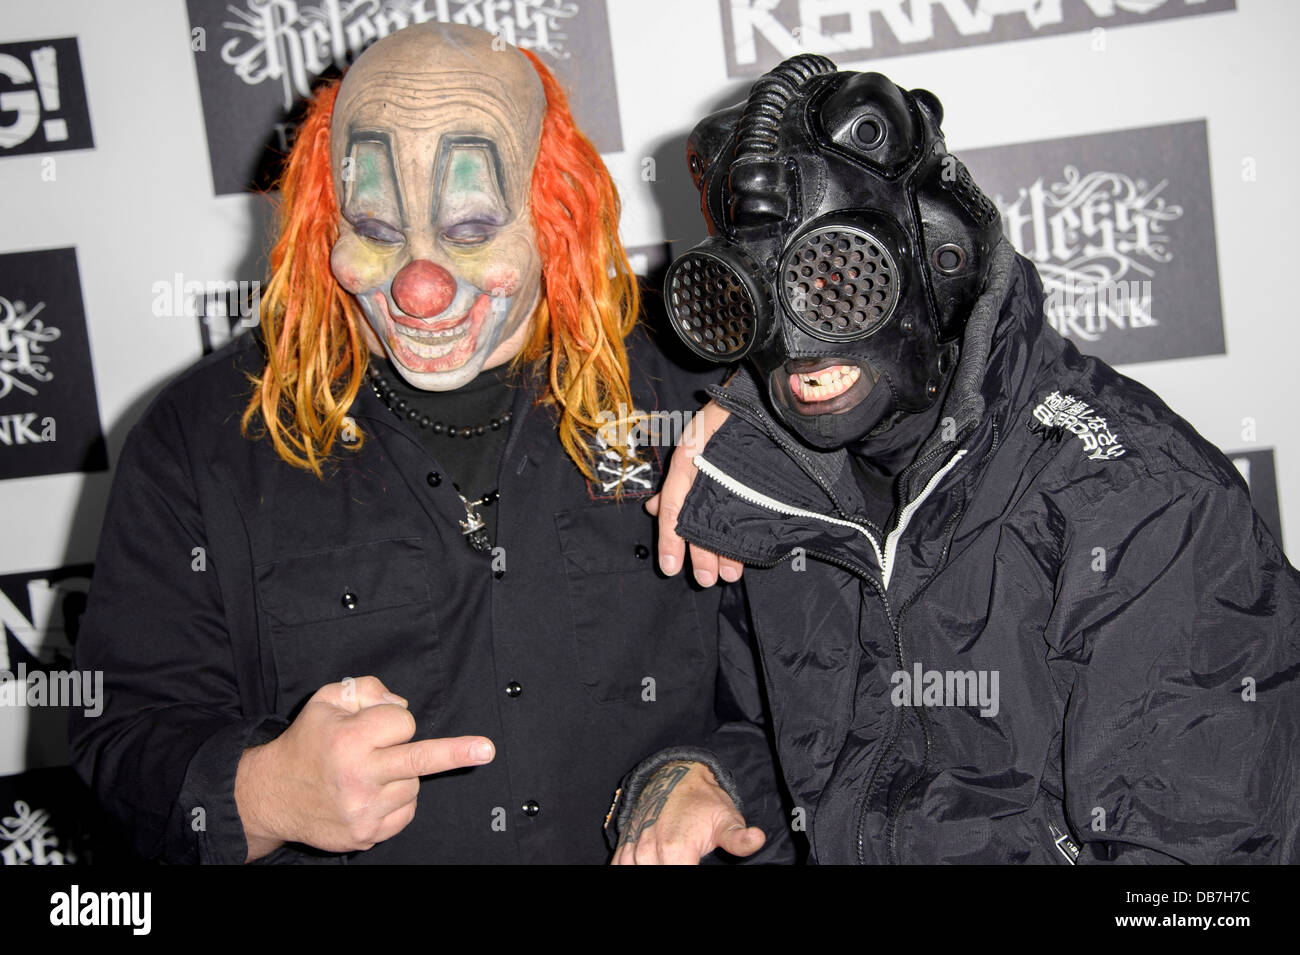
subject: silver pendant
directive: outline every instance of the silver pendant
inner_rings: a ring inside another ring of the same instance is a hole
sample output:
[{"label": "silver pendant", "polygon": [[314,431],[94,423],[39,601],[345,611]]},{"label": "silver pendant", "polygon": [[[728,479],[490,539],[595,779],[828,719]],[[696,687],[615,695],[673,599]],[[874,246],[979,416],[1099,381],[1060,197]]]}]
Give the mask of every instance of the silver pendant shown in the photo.
[{"label": "silver pendant", "polygon": [[458,494],[466,510],[466,519],[459,522],[462,532],[470,546],[477,551],[485,552],[491,549],[485,522],[474,509],[474,505],[482,503],[478,500],[472,504],[462,496]]}]

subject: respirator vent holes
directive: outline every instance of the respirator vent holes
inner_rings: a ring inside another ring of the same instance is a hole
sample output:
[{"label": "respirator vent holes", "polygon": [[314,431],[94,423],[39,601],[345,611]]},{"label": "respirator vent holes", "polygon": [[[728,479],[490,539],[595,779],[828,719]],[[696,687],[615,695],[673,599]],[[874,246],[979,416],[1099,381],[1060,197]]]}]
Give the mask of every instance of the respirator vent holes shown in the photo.
[{"label": "respirator vent holes", "polygon": [[897,299],[897,273],[893,258],[873,236],[854,228],[837,226],[818,230],[799,240],[786,254],[781,276],[781,287],[786,305],[797,322],[817,337],[829,340],[859,339],[873,331],[886,321]]},{"label": "respirator vent holes", "polygon": [[997,208],[982,191],[974,181],[965,165],[955,157],[949,156],[955,168],[955,176],[944,176],[941,181],[943,185],[958,201],[969,215],[980,225],[989,225],[1000,216]]},{"label": "respirator vent holes", "polygon": [[668,279],[669,307],[677,332],[700,354],[716,358],[728,358],[746,349],[754,336],[756,325],[756,309],[751,293],[739,276],[731,267],[714,257],[699,253],[688,253],[674,263]]}]

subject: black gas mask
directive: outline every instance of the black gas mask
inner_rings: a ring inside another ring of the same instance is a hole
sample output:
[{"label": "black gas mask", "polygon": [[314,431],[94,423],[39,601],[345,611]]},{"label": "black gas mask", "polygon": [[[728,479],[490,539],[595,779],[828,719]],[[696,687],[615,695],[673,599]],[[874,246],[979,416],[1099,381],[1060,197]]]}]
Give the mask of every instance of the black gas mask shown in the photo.
[{"label": "black gas mask", "polygon": [[927,410],[940,397],[953,370],[965,321],[983,285],[991,252],[1001,233],[1000,216],[961,163],[947,152],[940,128],[943,110],[936,96],[924,90],[904,91],[881,74],[841,72],[825,57],[801,54],[783,63],[754,83],[746,102],[706,117],[689,136],[687,153],[711,237],[674,260],[666,277],[666,298],[673,329],[695,353],[719,363],[749,358],[765,382],[773,411],[788,428],[812,447],[829,450],[889,428],[902,416]]}]

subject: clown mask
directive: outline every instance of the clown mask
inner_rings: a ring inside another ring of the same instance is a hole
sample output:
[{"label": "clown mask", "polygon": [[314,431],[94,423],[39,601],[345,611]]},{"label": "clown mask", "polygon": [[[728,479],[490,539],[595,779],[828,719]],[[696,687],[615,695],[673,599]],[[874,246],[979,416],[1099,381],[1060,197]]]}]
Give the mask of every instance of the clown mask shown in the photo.
[{"label": "clown mask", "polygon": [[339,236],[331,254],[331,268],[340,285],[357,297],[366,318],[371,350],[385,352],[408,383],[421,390],[444,391],[461,387],[484,369],[505,363],[521,350],[540,291],[540,264],[530,212],[530,186],[546,104],[542,85],[531,64],[515,48],[493,49],[491,36],[470,28],[431,23],[399,31],[368,49],[344,76],[331,125],[331,154],[340,213]]}]

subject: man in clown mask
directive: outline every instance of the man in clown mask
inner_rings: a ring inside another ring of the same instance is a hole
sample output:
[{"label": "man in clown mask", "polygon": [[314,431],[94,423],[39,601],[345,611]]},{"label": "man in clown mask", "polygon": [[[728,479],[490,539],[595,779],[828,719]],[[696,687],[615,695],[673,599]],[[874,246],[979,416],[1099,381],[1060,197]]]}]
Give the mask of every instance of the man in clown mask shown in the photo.
[{"label": "man in clown mask", "polygon": [[539,61],[470,28],[426,23],[379,41],[312,104],[282,178],[283,208],[258,333],[239,338],[168,385],[134,431],[121,456],[76,657],[79,667],[104,671],[108,702],[102,717],[73,719],[73,761],[107,808],[129,828],[140,854],[172,861],[604,862],[611,854],[599,826],[621,777],[641,758],[668,745],[696,770],[685,792],[707,802],[722,791],[728,807],[684,862],[721,848],[737,858],[784,859],[783,816],[740,598],[653,574],[654,523],[642,508],[663,466],[658,452],[605,427],[621,408],[695,410],[703,380],[678,370],[635,327],[640,296],[617,237],[618,199],[596,151],[574,127],[561,90]]},{"label": "man in clown mask", "polygon": [[[1246,486],[1229,461],[1145,388],[1073,348],[1045,324],[1037,270],[1002,238],[999,213],[944,144],[940,101],[926,90],[903,90],[880,74],[841,71],[823,56],[798,55],[757,81],[745,102],[702,120],[687,147],[710,237],[671,264],[666,291],[673,328],[700,356],[746,368],[712,394],[732,417],[694,444],[696,477],[679,457],[658,504],[663,554],[681,559],[680,533],[698,560],[707,550],[742,563],[772,708],[781,766],[818,863],[1296,862],[1300,855],[1300,579],[1252,508]],[[619,808],[620,823],[637,831],[708,829],[709,809],[677,807],[673,792],[681,771],[670,752],[641,765],[632,783],[660,796],[651,819],[637,802]],[[643,861],[637,846],[621,846],[615,861]]]}]

